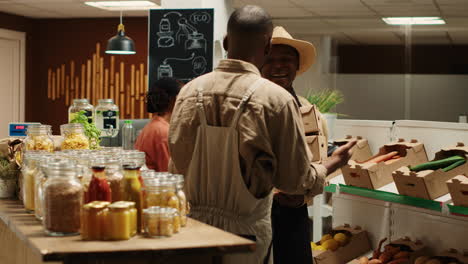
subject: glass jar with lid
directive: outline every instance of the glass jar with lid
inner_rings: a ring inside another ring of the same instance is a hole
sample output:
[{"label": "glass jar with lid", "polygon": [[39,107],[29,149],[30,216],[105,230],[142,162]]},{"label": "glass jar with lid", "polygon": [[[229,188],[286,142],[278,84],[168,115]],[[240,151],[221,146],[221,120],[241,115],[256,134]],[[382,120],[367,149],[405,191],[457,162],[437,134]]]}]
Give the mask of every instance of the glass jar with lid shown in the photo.
[{"label": "glass jar with lid", "polygon": [[38,172],[36,175],[35,181],[34,202],[35,207],[34,210],[35,218],[41,221],[43,220],[43,203],[44,185],[47,179],[47,175],[44,172],[45,169],[49,161],[52,161],[61,159],[62,158],[55,157],[51,154],[47,154],[49,155],[44,155],[39,158],[38,161]]},{"label": "glass jar with lid", "polygon": [[109,202],[95,201],[83,206],[81,222],[81,235],[83,240],[103,240],[107,238],[106,226],[108,225],[107,220],[108,208]]},{"label": "glass jar with lid", "polygon": [[182,226],[186,226],[188,210],[189,207],[187,201],[186,195],[184,191],[184,176],[179,174],[174,174],[170,176],[173,178],[176,188],[176,193],[179,200],[179,208],[181,224]]},{"label": "glass jar with lid", "polygon": [[105,171],[106,177],[110,187],[112,195],[112,202],[124,200],[123,197],[122,183],[124,177],[122,168],[121,159],[119,156],[113,155],[111,153],[107,153],[101,156],[98,156],[105,167]]},{"label": "glass jar with lid", "polygon": [[61,150],[72,150],[85,149],[89,149],[89,138],[85,135],[85,131],[83,125],[79,123],[71,123],[69,124],[64,124],[60,126],[61,134],[64,139],[61,144]]},{"label": "glass jar with lid", "polygon": [[44,171],[47,176],[47,179],[44,185],[44,193],[43,197],[44,213],[43,224],[46,233],[51,236],[60,236],[75,235],[79,234],[81,217],[80,212],[82,206],[83,196],[83,188],[76,176],[76,167],[73,161],[66,159],[59,159],[61,160],[49,161]]},{"label": "glass jar with lid", "polygon": [[145,227],[144,225],[145,234],[150,237],[158,238],[165,237],[169,237],[173,235],[174,231],[173,222],[174,224],[174,218],[173,211],[169,208],[165,208],[157,206],[153,206],[155,207],[151,207],[144,209]]},{"label": "glass jar with lid", "polygon": [[127,164],[123,166],[124,172],[124,176],[122,186],[122,200],[127,201],[135,202],[135,207],[137,210],[137,230],[139,233],[142,229],[142,221],[143,199],[142,186],[139,177],[139,167],[134,165],[129,165]]},{"label": "glass jar with lid", "polygon": [[111,240],[128,240],[133,236],[134,228],[132,225],[136,222],[134,218],[135,216],[131,210],[131,205],[124,201],[116,202],[108,206],[109,210],[108,214],[109,224],[107,238]]},{"label": "glass jar with lid", "polygon": [[99,156],[95,156],[91,162],[92,176],[87,190],[84,195],[84,202],[87,203],[94,201],[103,201],[112,202],[112,191],[109,183],[107,179],[107,176],[105,171],[106,167],[106,162],[105,158]]},{"label": "glass jar with lid", "polygon": [[94,106],[89,103],[88,99],[84,98],[80,99],[73,99],[73,104],[69,107],[68,112],[68,122],[70,122],[75,118],[77,113],[81,111],[85,111],[85,114],[88,118],[88,122],[91,123],[93,122],[94,112]]},{"label": "glass jar with lid", "polygon": [[102,131],[102,136],[107,137],[116,137],[118,133],[119,129],[119,109],[117,105],[115,105],[113,99],[98,99],[98,105],[95,110],[95,121],[96,127]]},{"label": "glass jar with lid", "polygon": [[41,150],[50,152],[54,152],[54,144],[53,140],[51,136],[52,132],[50,125],[29,125],[26,132],[27,136],[24,141],[25,151],[36,150]]},{"label": "glass jar with lid", "polygon": [[40,165],[39,161],[45,153],[49,153],[46,151],[29,151],[24,154],[23,160],[22,173],[22,182],[21,186],[23,203],[26,211],[32,213],[35,209],[35,184],[38,172],[40,174]]},{"label": "glass jar with lid", "polygon": [[140,167],[140,171],[145,171],[149,169],[146,165],[146,156],[145,152],[140,151],[136,150],[126,150],[122,152],[123,159],[122,157],[124,163],[127,164],[132,163]]},{"label": "glass jar with lid", "polygon": [[146,194],[146,203],[145,203],[147,207],[157,206],[166,207],[170,207],[179,210],[179,200],[176,194],[176,189],[174,181],[167,177],[162,178],[147,179],[146,183],[147,183],[145,190]]}]

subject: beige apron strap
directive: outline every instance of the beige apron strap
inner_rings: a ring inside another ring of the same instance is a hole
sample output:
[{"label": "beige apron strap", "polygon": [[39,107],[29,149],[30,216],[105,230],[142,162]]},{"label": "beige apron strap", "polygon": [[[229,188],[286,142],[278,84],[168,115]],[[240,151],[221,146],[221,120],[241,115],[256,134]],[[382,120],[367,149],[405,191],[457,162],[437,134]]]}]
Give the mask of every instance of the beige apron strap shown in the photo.
[{"label": "beige apron strap", "polygon": [[203,102],[203,88],[206,83],[202,81],[202,85],[199,85],[197,88],[197,99],[196,108],[199,116],[200,122],[202,126],[206,126],[207,124],[206,116],[205,114]]},{"label": "beige apron strap", "polygon": [[244,95],[239,105],[238,106],[234,116],[230,127],[233,128],[235,128],[236,127],[238,122],[244,106],[248,101],[254,92],[265,80],[262,78],[260,78],[251,85],[248,90]]}]

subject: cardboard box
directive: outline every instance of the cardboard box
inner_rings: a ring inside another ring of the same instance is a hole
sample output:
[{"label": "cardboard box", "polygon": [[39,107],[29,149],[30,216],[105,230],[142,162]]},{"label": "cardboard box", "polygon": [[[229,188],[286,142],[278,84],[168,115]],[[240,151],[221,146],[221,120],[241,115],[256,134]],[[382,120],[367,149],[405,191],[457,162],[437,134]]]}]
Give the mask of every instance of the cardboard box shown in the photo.
[{"label": "cardboard box", "polygon": [[307,134],[312,134],[323,135],[321,130],[322,128],[322,123],[321,118],[322,118],[318,110],[315,105],[311,105],[307,106],[304,106],[300,108],[301,113],[304,127],[306,135]]},{"label": "cardboard box", "polygon": [[461,206],[468,207],[468,177],[463,175],[459,175],[446,182],[449,192],[450,192],[453,203],[456,206]]},{"label": "cardboard box", "polygon": [[410,143],[400,138],[397,142],[384,145],[379,149],[379,153],[372,158],[389,153],[396,150],[401,158],[378,163],[373,163],[369,162],[359,163],[350,159],[347,165],[343,166],[342,170],[345,182],[347,185],[371,189],[377,189],[390,183],[393,181],[392,172],[404,166],[421,164],[428,161],[427,155],[423,144],[413,140]]},{"label": "cardboard box", "polygon": [[[416,259],[420,256],[425,255],[427,255],[428,251],[428,250],[422,242],[418,240],[414,241],[411,240],[407,237],[390,242],[389,244],[395,247],[399,247],[401,251],[410,251],[409,260],[405,262],[401,263],[402,264],[413,264]],[[347,263],[358,264],[359,264],[359,258],[356,258],[352,261]],[[384,248],[380,249],[383,253],[384,249]],[[387,262],[388,263],[391,261]]]},{"label": "cardboard box", "polygon": [[[400,194],[415,197],[426,199],[433,200],[449,192],[446,182],[456,176],[463,174],[468,175],[468,163],[465,163],[445,173],[442,169],[432,170],[425,170],[417,172],[413,172],[406,166],[400,168],[392,174],[394,180],[399,193]],[[444,159],[456,155],[458,155],[466,157],[468,153],[468,148],[461,143],[460,143],[455,147],[443,149],[441,151],[437,152],[433,161]]]},{"label": "cardboard box", "polygon": [[[359,227],[352,228],[348,225],[338,227],[334,228],[331,235],[334,235],[341,232],[346,234],[350,238],[347,244],[338,248],[336,251],[326,250],[327,251],[314,250],[312,251],[314,260],[316,264],[338,264],[345,263],[371,250],[371,248],[367,232]],[[320,244],[320,241],[315,244]]]},{"label": "cardboard box", "polygon": [[306,141],[311,152],[312,152],[313,156],[311,161],[318,162],[318,161],[322,161],[327,158],[327,155],[328,145],[324,136],[320,136],[318,135],[316,136],[306,136]]},{"label": "cardboard box", "polygon": [[444,263],[457,263],[456,260],[459,263],[468,263],[468,252],[461,253],[459,252],[455,249],[451,249],[447,251],[434,257],[434,259],[438,259],[445,262],[441,262]]},{"label": "cardboard box", "polygon": [[357,140],[357,144],[351,149],[353,152],[352,156],[351,156],[350,160],[354,160],[358,162],[362,162],[367,160],[371,158],[372,157],[372,153],[367,139],[365,139],[360,136],[354,137],[348,134],[345,138],[336,140],[334,141],[334,145],[339,146],[345,145],[346,144],[351,141],[356,140]]}]

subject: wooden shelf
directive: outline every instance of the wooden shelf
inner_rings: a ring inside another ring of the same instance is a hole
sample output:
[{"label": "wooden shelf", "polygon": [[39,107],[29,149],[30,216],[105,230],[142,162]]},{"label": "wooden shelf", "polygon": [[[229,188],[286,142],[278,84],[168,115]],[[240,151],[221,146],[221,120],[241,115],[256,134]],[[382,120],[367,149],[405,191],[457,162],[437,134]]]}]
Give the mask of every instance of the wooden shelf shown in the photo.
[{"label": "wooden shelf", "polygon": [[[213,227],[189,218],[187,226],[181,229],[181,232],[169,238],[155,239],[138,236],[126,241],[83,241],[80,236],[60,237],[50,237],[46,236],[40,223],[33,215],[26,213],[19,201],[0,200],[0,219],[16,236],[28,248],[41,256],[42,261],[64,261],[68,263],[75,263],[66,260],[73,259],[91,259],[126,258],[134,260],[136,257],[142,259],[158,256],[205,255],[218,256],[231,253],[253,251],[256,243]],[[0,244],[6,243],[2,237],[5,233],[0,231]],[[0,255],[0,263],[4,263]]]}]

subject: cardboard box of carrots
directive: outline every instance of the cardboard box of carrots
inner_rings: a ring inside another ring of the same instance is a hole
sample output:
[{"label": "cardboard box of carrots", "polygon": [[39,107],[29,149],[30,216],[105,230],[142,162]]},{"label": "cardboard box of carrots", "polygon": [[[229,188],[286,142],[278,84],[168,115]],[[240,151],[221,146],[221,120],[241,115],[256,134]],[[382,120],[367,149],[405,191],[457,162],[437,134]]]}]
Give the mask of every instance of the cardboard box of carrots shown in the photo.
[{"label": "cardboard box of carrots", "polygon": [[468,263],[468,256],[467,251],[463,254],[454,249],[451,249],[447,251],[442,253],[435,256],[424,255],[417,258],[414,262],[414,264],[464,264]]},{"label": "cardboard box of carrots", "polygon": [[330,264],[345,263],[354,259],[357,257],[362,255],[371,250],[371,248],[367,232],[358,226],[352,228],[351,226],[344,224],[346,225],[334,228],[330,234],[324,235],[320,241],[314,242],[311,243],[313,257],[316,264]]},{"label": "cardboard box of carrots", "polygon": [[468,156],[468,147],[465,147],[463,143],[459,143],[454,147],[443,149],[435,154],[435,158],[431,161],[413,165],[401,167],[392,174],[399,193],[399,194],[432,200],[444,195],[449,192],[446,182],[458,175],[468,175],[468,164],[466,160]]},{"label": "cardboard box of carrots", "polygon": [[391,242],[382,248],[383,243],[386,242],[387,238],[382,239],[377,247],[373,252],[371,257],[363,257],[354,260],[348,263],[357,264],[413,264],[416,259],[421,256],[427,254],[427,249],[422,242],[418,241],[413,241],[406,237]]},{"label": "cardboard box of carrots", "polygon": [[342,169],[343,176],[346,184],[353,186],[371,189],[377,189],[392,182],[393,181],[392,172],[404,166],[412,166],[423,163],[428,161],[426,151],[423,144],[414,139],[408,142],[400,138],[397,142],[387,144],[381,147],[378,154],[367,160],[359,162],[360,161],[350,160]]}]

